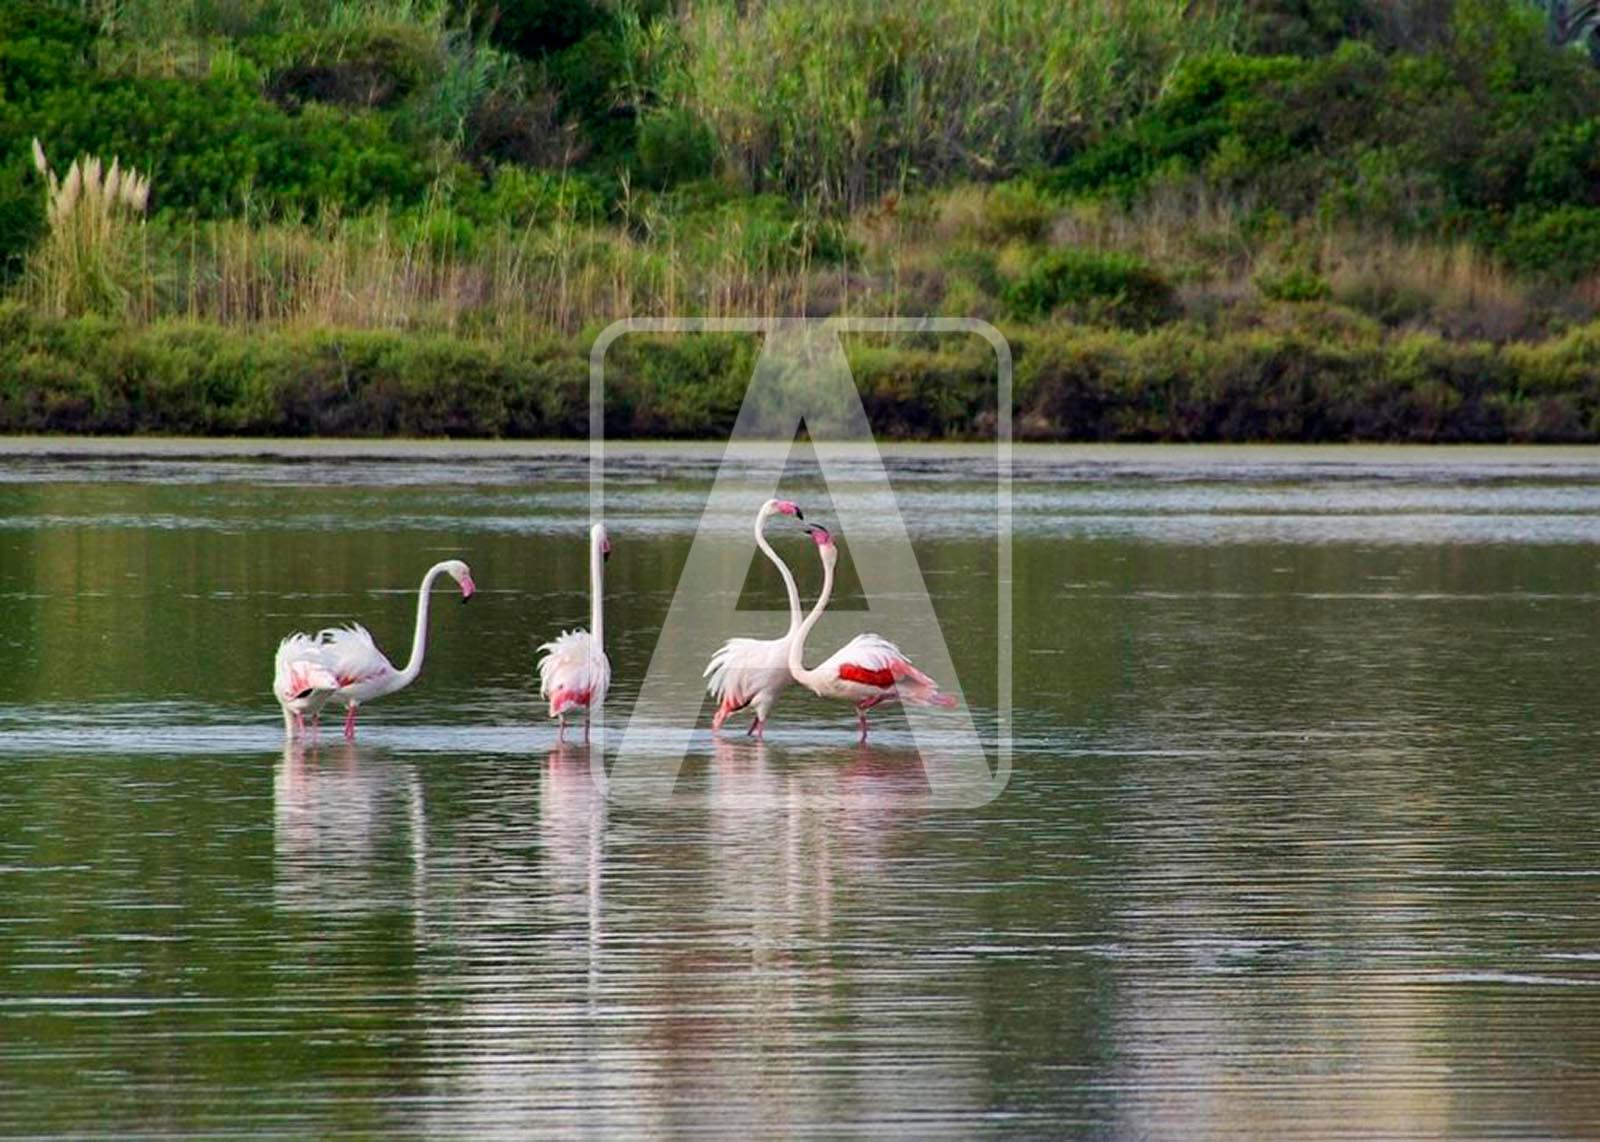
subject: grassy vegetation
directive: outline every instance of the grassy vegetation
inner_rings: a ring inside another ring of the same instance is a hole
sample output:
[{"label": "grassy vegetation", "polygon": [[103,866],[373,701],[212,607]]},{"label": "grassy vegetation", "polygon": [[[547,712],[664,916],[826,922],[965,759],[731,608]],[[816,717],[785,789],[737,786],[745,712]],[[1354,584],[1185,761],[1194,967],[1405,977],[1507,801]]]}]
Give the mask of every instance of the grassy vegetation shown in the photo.
[{"label": "grassy vegetation", "polygon": [[[16,0],[0,12],[0,430],[513,434],[582,432],[587,343],[609,320],[630,315],[965,315],[996,321],[1017,347],[1018,433],[1042,439],[1600,439],[1600,324],[1600,77],[1581,51],[1552,48],[1538,7],[1522,0],[1154,0],[876,0],[679,0]],[[859,345],[857,375],[876,425],[897,436],[983,435],[997,415],[981,358],[906,346]],[[612,412],[614,432],[694,436],[727,429],[754,349],[741,341],[704,348],[643,342]]]}]

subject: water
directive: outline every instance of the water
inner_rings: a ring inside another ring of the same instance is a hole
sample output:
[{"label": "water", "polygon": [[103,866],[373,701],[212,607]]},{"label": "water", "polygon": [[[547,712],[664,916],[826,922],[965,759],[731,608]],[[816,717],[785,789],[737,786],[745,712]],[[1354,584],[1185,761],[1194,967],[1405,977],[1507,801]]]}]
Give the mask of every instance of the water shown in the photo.
[{"label": "water", "polygon": [[[845,712],[790,692],[764,746],[696,735],[673,807],[625,809],[596,796],[589,767],[614,755],[617,723],[595,751],[557,745],[530,692],[534,645],[586,616],[583,539],[589,485],[581,451],[434,446],[410,452],[248,444],[234,457],[160,443],[94,454],[24,442],[0,457],[0,1133],[717,1134],[972,1136],[1596,1136],[1600,1131],[1600,737],[1593,699],[1600,618],[1600,457],[1585,451],[1019,449],[1014,492],[1014,773],[1002,797],[978,811],[937,812],[917,802],[928,783],[903,717],[886,713],[863,748]],[[437,606],[423,679],[363,711],[359,744],[286,751],[267,686],[272,648],[286,630],[357,617],[401,658],[421,570],[452,553],[470,560],[482,593],[471,607]],[[890,457],[894,483],[979,733],[996,735],[994,495],[981,452],[906,448]],[[638,692],[713,470],[713,452],[676,447],[618,455],[606,513],[617,551],[608,568],[616,722]],[[784,488],[826,519],[828,499],[802,464]],[[804,540],[774,528],[810,594],[817,572]],[[745,606],[781,604],[760,567],[747,580]],[[862,607],[846,539],[843,607]]]}]

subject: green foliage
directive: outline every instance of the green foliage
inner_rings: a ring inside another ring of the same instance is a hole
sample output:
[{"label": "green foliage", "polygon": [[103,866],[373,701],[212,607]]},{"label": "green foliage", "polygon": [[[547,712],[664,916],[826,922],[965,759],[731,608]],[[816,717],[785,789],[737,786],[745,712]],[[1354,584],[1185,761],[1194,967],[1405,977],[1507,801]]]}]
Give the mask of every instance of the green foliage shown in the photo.
[{"label": "green foliage", "polygon": [[[52,152],[114,154],[152,174],[156,207],[208,218],[241,213],[249,201],[278,210],[308,210],[329,202],[356,211],[384,201],[418,202],[430,183],[427,165],[420,152],[395,140],[382,120],[368,112],[354,113],[310,103],[297,115],[288,114],[236,82],[208,78],[200,81],[153,79],[104,79],[91,86],[51,93],[36,105],[26,119],[32,131],[48,141]],[[11,155],[24,154],[29,136],[18,131],[11,144]]]},{"label": "green foliage", "polygon": [[1146,328],[1172,318],[1175,307],[1174,290],[1166,279],[1141,259],[1121,254],[1100,254],[1065,248],[1041,257],[1024,275],[1005,290],[1003,297],[1009,312],[1020,318],[1042,318],[1064,309],[1076,318],[1109,322],[1135,328]]},{"label": "green foliage", "polygon": [[277,102],[292,109],[309,101],[356,108],[392,107],[414,92],[440,80],[445,68],[445,54],[437,36],[428,29],[402,22],[345,29],[319,28],[306,29],[268,39],[247,41],[249,58],[269,72],[265,90]]},{"label": "green foliage", "polygon": [[570,47],[604,26],[607,16],[605,9],[593,0],[499,0],[489,3],[478,1],[471,6],[478,20],[489,25],[492,40],[496,45],[530,59],[540,58]]},{"label": "green foliage", "polygon": [[1265,271],[1256,275],[1254,282],[1264,297],[1272,300],[1293,303],[1304,303],[1325,301],[1332,296],[1331,286],[1325,279],[1310,269],[1302,266],[1293,266],[1281,271]]},{"label": "green foliage", "polygon": [[534,170],[505,165],[496,171],[489,186],[465,208],[480,224],[503,223],[517,229],[543,226],[562,221],[575,221],[592,224],[603,220],[607,213],[606,195],[600,183],[591,176]]},{"label": "green foliage", "polygon": [[1012,240],[1038,242],[1047,237],[1049,229],[1060,209],[1060,203],[1045,193],[1032,181],[1019,179],[997,184],[991,189],[984,205],[983,232],[993,240],[1004,242]]},{"label": "green foliage", "polygon": [[1369,0],[1244,0],[1243,38],[1253,52],[1265,55],[1313,56],[1329,52],[1343,42],[1370,34],[1379,26],[1379,11]]},{"label": "green foliage", "polygon": [[658,189],[707,177],[713,173],[718,153],[717,141],[707,126],[690,111],[678,108],[667,108],[652,113],[639,122],[637,140],[638,166],[646,184]]},{"label": "green foliage", "polygon": [[1584,206],[1560,206],[1543,213],[1528,211],[1519,212],[1502,245],[1507,258],[1514,265],[1530,274],[1569,281],[1600,269],[1600,208]]},{"label": "green foliage", "polygon": [[666,99],[695,111],[714,131],[730,168],[751,186],[819,200],[826,206],[860,207],[912,182],[998,177],[1054,159],[1086,132],[1098,132],[1127,117],[1164,87],[1176,62],[1194,52],[1214,51],[1229,37],[1231,5],[1183,5],[1151,0],[1106,4],[1097,0],[1020,0],[984,5],[969,0],[887,0],[874,4],[771,0],[756,6],[710,3],[685,7],[680,17],[683,67],[664,87]]},{"label": "green foliage", "polygon": [[1297,59],[1210,55],[1180,63],[1161,99],[1149,110],[1067,164],[1044,177],[1044,187],[1058,194],[1108,191],[1128,197],[1141,190],[1155,173],[1172,168],[1197,169],[1214,156],[1228,139],[1245,135],[1243,150],[1252,153],[1270,149],[1240,130],[1245,123],[1268,135],[1276,130],[1270,110],[1260,99],[1269,84],[1288,80],[1303,73],[1307,66]]},{"label": "green foliage", "polygon": [[25,256],[43,232],[45,221],[43,189],[28,163],[19,157],[0,167],[0,284],[16,280],[23,268]]},{"label": "green foliage", "polygon": [[[1014,332],[1016,429],[1023,439],[1231,441],[1298,440],[1595,442],[1600,439],[1600,325],[1583,326],[1545,345],[1501,348],[1419,334],[1331,343],[1296,327],[1216,337],[1176,324],[1148,333],[1067,329]],[[515,345],[426,334],[338,330],[249,333],[176,321],[138,329],[99,318],[47,321],[15,305],[0,305],[0,431],[163,432],[264,435],[581,436],[587,432],[587,346],[579,341]],[[731,336],[678,338],[630,337],[617,342],[615,380],[607,387],[607,433],[616,436],[722,436],[730,429],[759,348],[755,338]],[[991,433],[996,415],[991,357],[978,346],[940,352],[912,346],[851,343],[851,368],[876,431],[888,437],[954,438]]]},{"label": "green foliage", "polygon": [[79,16],[36,0],[14,0],[0,7],[0,99],[21,102],[81,80],[88,70],[90,50],[95,38],[94,28]]}]

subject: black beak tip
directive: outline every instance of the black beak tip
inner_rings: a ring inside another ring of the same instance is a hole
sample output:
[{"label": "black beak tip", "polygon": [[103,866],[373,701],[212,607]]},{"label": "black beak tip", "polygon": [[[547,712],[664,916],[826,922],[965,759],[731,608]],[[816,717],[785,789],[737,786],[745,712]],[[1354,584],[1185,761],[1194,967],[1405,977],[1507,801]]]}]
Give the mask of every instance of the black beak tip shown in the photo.
[{"label": "black beak tip", "polygon": [[802,510],[797,507],[795,514],[797,520],[804,521],[805,518]]},{"label": "black beak tip", "polygon": [[464,605],[468,604],[471,600],[471,596],[463,596],[461,600],[461,604]]}]

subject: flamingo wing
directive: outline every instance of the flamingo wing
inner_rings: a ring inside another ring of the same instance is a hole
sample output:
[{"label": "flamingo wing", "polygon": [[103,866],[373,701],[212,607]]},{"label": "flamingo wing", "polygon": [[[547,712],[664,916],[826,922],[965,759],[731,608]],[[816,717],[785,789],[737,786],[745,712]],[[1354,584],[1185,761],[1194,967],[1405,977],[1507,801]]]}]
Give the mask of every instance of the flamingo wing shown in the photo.
[{"label": "flamingo wing", "polygon": [[393,672],[393,666],[377,647],[370,633],[362,625],[353,623],[346,627],[328,628],[320,632],[317,637],[323,648],[324,661],[337,677],[341,689],[367,682]]},{"label": "flamingo wing", "polygon": [[905,702],[912,704],[950,707],[956,704],[954,697],[940,692],[934,680],[914,666],[896,645],[878,634],[860,634],[817,668],[817,673],[883,691],[887,698],[891,692]]},{"label": "flamingo wing", "polygon": [[274,667],[274,692],[282,702],[307,699],[317,692],[330,693],[338,688],[339,682],[327,664],[324,648],[314,637],[298,632],[283,639],[276,653]]},{"label": "flamingo wing", "polygon": [[708,678],[708,690],[720,703],[712,721],[713,728],[719,729],[731,714],[755,705],[758,720],[764,720],[778,696],[793,680],[787,665],[788,639],[765,640],[733,637],[715,652],[704,673]]},{"label": "flamingo wing", "polygon": [[708,681],[708,692],[723,703],[732,701],[736,710],[748,703],[754,695],[747,684],[749,671],[766,669],[770,641],[737,637],[728,640],[714,653],[704,673]]},{"label": "flamingo wing", "polygon": [[549,716],[555,717],[574,709],[595,707],[602,704],[609,687],[610,668],[608,659],[586,630],[567,631],[538,648],[543,654],[538,663],[541,696],[549,700]]}]

